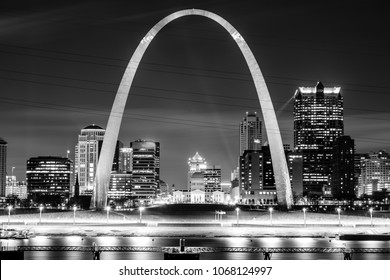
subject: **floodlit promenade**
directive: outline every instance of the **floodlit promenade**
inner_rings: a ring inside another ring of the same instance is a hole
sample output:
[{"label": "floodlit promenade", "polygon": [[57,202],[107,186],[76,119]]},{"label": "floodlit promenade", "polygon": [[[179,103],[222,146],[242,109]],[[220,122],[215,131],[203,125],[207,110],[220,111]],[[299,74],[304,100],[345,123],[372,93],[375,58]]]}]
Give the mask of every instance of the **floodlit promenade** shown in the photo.
[{"label": "floodlit promenade", "polygon": [[350,212],[347,216],[342,213],[328,214],[297,211],[292,212],[266,211],[221,211],[219,215],[216,211],[204,210],[196,211],[192,210],[174,211],[168,207],[162,206],[154,208],[146,208],[141,211],[137,209],[130,211],[105,211],[99,212],[74,210],[49,213],[44,211],[32,214],[3,214],[0,218],[3,228],[12,228],[18,230],[28,229],[38,235],[71,235],[92,236],[96,235],[123,236],[191,236],[220,237],[225,236],[256,237],[265,236],[296,237],[334,237],[340,234],[390,234],[390,218],[376,218],[374,212],[372,216],[352,216]]}]

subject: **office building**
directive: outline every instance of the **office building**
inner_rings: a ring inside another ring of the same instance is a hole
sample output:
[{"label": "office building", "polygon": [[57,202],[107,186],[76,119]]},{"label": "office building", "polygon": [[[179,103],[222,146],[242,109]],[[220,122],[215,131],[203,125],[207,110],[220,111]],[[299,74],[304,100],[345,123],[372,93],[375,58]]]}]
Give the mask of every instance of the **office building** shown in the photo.
[{"label": "office building", "polygon": [[6,197],[9,196],[15,196],[22,200],[25,199],[27,199],[27,186],[26,182],[22,181],[18,181],[16,180],[16,176],[6,176],[6,182],[7,180],[6,189]]},{"label": "office building", "polygon": [[216,192],[220,192],[222,191],[221,184],[221,167],[219,166],[214,165],[206,168],[203,172],[204,180],[204,184],[205,198],[206,202],[212,202],[213,200],[213,193]]},{"label": "office building", "polygon": [[130,149],[131,147],[133,152],[132,161],[132,196],[136,204],[137,203],[146,203],[144,204],[152,203],[156,198],[159,192],[160,172],[160,143],[148,140],[138,140],[130,143]]},{"label": "office building", "polygon": [[361,159],[361,174],[359,178],[359,195],[371,195],[375,192],[383,190],[390,190],[390,156],[387,152],[383,151],[376,152],[378,153],[372,152],[365,157]]},{"label": "office building", "polygon": [[119,149],[119,172],[131,172],[132,170],[132,154],[133,152],[131,148],[127,147],[123,147]]},{"label": "office building", "polygon": [[92,124],[82,129],[81,133],[78,137],[78,142],[75,148],[75,176],[78,176],[80,191],[80,195],[92,195],[93,187],[96,171],[99,155],[103,139],[104,139],[105,130],[99,126]]},{"label": "office building", "polygon": [[256,151],[261,149],[262,143],[262,124],[256,112],[246,112],[246,115],[240,123],[239,129],[240,147],[240,157],[244,152],[245,150],[249,150]]},{"label": "office building", "polygon": [[71,160],[67,158],[52,156],[31,157],[27,162],[27,167],[26,171],[27,179],[27,189],[28,195],[35,203],[50,203],[59,204],[65,201],[64,200],[69,198],[70,188],[71,164]]},{"label": "office building", "polygon": [[126,199],[130,199],[131,197],[131,173],[116,172],[112,171],[111,173],[108,194],[108,199],[109,199],[115,202],[121,202],[123,203]]},{"label": "office building", "polygon": [[5,197],[6,193],[6,175],[7,153],[7,143],[4,139],[0,138],[0,197]]},{"label": "office building", "polygon": [[340,87],[325,87],[319,81],[315,87],[299,87],[296,91],[294,97],[294,151],[302,153],[303,165],[303,195],[307,196],[317,197],[322,196],[324,187],[330,185],[332,172],[333,156],[333,144],[336,139],[343,135],[344,128],[343,121],[343,98],[340,91]]},{"label": "office building", "polygon": [[332,182],[331,187],[331,191],[333,198],[340,199],[352,199],[356,197],[355,192],[355,184],[354,163],[355,159],[354,146],[354,140],[349,136],[341,136],[334,141],[333,155]]}]

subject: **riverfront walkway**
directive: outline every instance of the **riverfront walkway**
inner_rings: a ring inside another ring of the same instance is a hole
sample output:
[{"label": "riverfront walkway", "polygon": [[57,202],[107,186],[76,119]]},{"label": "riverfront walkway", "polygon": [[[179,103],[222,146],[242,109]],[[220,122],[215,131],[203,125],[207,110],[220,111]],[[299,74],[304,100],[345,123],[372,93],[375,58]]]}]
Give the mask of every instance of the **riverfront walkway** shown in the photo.
[{"label": "riverfront walkway", "polygon": [[10,228],[17,230],[29,230],[37,235],[51,236],[68,235],[91,236],[151,236],[194,237],[304,237],[321,237],[332,238],[341,234],[390,234],[390,218],[377,218],[374,211],[372,220],[369,214],[365,216],[354,216],[341,213],[339,221],[338,214],[327,214],[306,212],[305,219],[302,211],[288,212],[273,211],[272,216],[266,211],[239,211],[238,216],[235,210],[223,211],[222,219],[216,215],[215,210],[219,210],[217,204],[214,210],[183,209],[183,211],[173,211],[176,207],[164,206],[144,209],[141,216],[139,210],[122,212],[114,211],[108,212],[82,211],[65,211],[50,213],[43,210],[41,216],[39,212],[31,214],[13,214],[0,216],[0,221],[5,229]]}]

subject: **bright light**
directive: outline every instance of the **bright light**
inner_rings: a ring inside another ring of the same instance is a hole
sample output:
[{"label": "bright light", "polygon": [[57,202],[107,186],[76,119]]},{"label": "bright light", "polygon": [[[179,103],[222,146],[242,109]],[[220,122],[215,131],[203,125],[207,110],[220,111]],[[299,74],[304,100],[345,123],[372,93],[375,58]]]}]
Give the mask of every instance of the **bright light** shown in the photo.
[{"label": "bright light", "polygon": [[73,210],[76,211],[77,210],[77,206],[73,206]]},{"label": "bright light", "polygon": [[337,208],[337,212],[340,213],[341,212],[341,208]]},{"label": "bright light", "polygon": [[369,211],[371,214],[373,212],[373,208],[370,208]]},{"label": "bright light", "polygon": [[240,209],[237,207],[236,210],[238,213]]},{"label": "bright light", "polygon": [[271,208],[270,206],[269,211],[272,212],[273,210],[272,206]]},{"label": "bright light", "polygon": [[110,211],[111,207],[110,209],[110,206],[107,206],[106,209],[108,211]]},{"label": "bright light", "polygon": [[144,210],[144,207],[139,207],[139,210],[142,211]]},{"label": "bright light", "polygon": [[304,213],[306,210],[306,208],[301,209],[303,210]]},{"label": "bright light", "polygon": [[39,210],[42,211],[44,207],[42,205],[41,207],[40,205]]},{"label": "bright light", "polygon": [[7,208],[9,209],[7,210],[11,210],[12,208],[12,206],[10,204]]}]

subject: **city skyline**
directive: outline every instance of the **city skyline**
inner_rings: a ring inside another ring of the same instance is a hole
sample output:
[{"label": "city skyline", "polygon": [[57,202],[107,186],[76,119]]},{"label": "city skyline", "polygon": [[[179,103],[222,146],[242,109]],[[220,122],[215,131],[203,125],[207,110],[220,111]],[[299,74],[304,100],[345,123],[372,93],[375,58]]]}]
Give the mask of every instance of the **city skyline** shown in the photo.
[{"label": "city skyline", "polygon": [[[288,5],[261,3],[259,8],[251,9],[245,1],[212,1],[179,6],[175,0],[153,7],[137,3],[136,7],[123,3],[113,4],[99,0],[92,8],[85,2],[19,8],[6,3],[1,12],[5,28],[1,35],[0,55],[3,62],[1,73],[0,99],[2,126],[0,137],[8,142],[7,169],[9,175],[14,165],[18,180],[24,180],[27,159],[34,156],[45,155],[65,156],[69,150],[74,161],[74,149],[80,129],[94,123],[105,129],[114,96],[127,61],[146,32],[159,20],[171,12],[185,8],[203,8],[219,14],[232,23],[243,36],[252,50],[266,79],[277,114],[284,143],[292,145],[293,132],[292,99],[297,87],[312,87],[320,80],[328,87],[340,86],[344,99],[345,134],[355,139],[357,152],[376,151],[389,148],[389,132],[387,122],[390,118],[386,103],[390,99],[386,95],[390,86],[386,69],[389,58],[386,54],[387,43],[385,36],[377,37],[371,30],[385,26],[385,16],[380,9],[366,4],[355,3],[354,15],[349,14],[344,23],[343,16],[350,7],[346,4],[329,2],[313,7],[304,1]],[[198,152],[214,163],[222,166],[222,180],[226,181],[233,169],[237,167],[239,150],[239,123],[247,111],[261,112],[251,78],[242,56],[227,33],[210,20],[194,17],[190,17],[165,28],[152,43],[140,65],[125,113],[119,137],[125,146],[137,139],[152,139],[161,143],[161,180],[184,188],[187,180],[187,158]],[[322,16],[331,18],[325,23],[313,20]],[[304,21],[313,21],[310,26]]]}]

